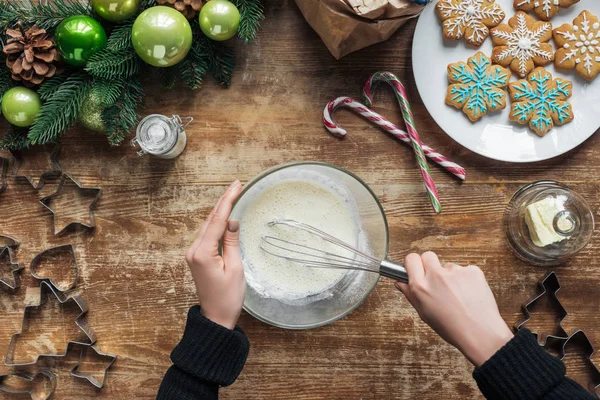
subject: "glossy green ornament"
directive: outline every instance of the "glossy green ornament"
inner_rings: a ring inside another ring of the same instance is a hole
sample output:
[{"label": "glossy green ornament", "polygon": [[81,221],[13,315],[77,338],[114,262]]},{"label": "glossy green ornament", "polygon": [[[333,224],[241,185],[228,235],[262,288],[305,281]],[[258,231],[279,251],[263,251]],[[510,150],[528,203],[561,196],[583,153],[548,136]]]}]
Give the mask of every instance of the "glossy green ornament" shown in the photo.
[{"label": "glossy green ornament", "polygon": [[101,18],[111,22],[121,22],[134,16],[140,8],[141,0],[91,0],[92,7]]},{"label": "glossy green ornament", "polygon": [[66,63],[75,66],[84,66],[92,55],[103,49],[107,43],[107,37],[104,29],[99,22],[88,16],[82,15],[77,15],[66,18],[57,28],[55,34],[55,38],[56,46],[61,54]]},{"label": "glossy green ornament", "polygon": [[146,10],[139,15],[134,23],[132,30],[132,41],[135,50],[142,60],[151,65],[157,67],[168,67],[176,64],[183,60],[190,50],[192,42],[192,32],[191,27],[187,19],[178,11],[173,8],[162,6],[156,6]]},{"label": "glossy green ornament", "polygon": [[240,21],[240,15],[239,11],[235,5],[229,1],[225,0],[210,0],[201,8],[199,19],[200,26],[204,34],[211,39],[217,41],[222,41],[227,40],[235,36],[238,30]]},{"label": "glossy green ornament", "polygon": [[84,128],[98,132],[105,132],[105,127],[102,115],[105,108],[96,95],[91,94],[83,101],[79,115],[79,122]]},{"label": "glossy green ornament", "polygon": [[29,127],[34,123],[41,109],[42,105],[41,101],[37,93],[30,89],[23,87],[15,87],[6,92],[2,99],[2,113],[8,122],[18,127]]}]

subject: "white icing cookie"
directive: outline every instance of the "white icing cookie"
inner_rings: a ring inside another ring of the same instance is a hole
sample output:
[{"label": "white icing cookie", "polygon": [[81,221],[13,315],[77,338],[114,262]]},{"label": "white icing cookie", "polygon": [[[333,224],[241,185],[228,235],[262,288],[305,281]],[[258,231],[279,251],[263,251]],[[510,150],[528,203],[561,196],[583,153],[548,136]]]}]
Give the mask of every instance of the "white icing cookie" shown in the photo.
[{"label": "white icing cookie", "polygon": [[443,35],[448,39],[460,40],[463,36],[468,43],[479,47],[489,35],[489,29],[498,25],[504,20],[505,14],[500,5],[495,3],[495,0],[440,0],[436,5],[438,16],[443,20]]},{"label": "white icing cookie", "polygon": [[548,21],[559,12],[560,8],[567,8],[580,1],[578,0],[514,0],[513,4],[515,9],[518,10],[528,12],[533,11],[541,20]]}]

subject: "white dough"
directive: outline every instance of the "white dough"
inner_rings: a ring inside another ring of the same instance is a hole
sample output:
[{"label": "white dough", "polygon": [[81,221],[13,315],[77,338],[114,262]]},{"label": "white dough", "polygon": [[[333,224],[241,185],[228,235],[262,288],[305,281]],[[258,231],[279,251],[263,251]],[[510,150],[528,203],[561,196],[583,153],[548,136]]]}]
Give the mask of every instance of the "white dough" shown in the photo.
[{"label": "white dough", "polygon": [[[287,302],[325,294],[349,272],[345,270],[312,268],[276,257],[267,253],[261,249],[262,237],[268,235],[342,255],[352,257],[352,255],[306,232],[285,226],[268,226],[269,222],[279,219],[291,219],[307,224],[324,231],[353,246],[357,246],[360,232],[359,221],[354,202],[345,196],[345,189],[336,186],[329,180],[292,178],[280,181],[264,189],[248,206],[241,221],[240,241],[247,282],[263,297],[275,298]],[[288,252],[278,251],[278,254],[294,256]]]}]

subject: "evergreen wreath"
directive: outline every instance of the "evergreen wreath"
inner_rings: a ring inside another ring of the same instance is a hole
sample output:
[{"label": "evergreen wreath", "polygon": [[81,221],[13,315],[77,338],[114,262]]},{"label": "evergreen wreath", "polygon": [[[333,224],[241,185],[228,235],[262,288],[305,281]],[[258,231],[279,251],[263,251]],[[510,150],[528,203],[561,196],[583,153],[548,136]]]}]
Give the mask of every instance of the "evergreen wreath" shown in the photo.
[{"label": "evergreen wreath", "polygon": [[[7,29],[38,27],[45,30],[52,36],[57,26],[65,19],[74,15],[89,15],[103,24],[108,34],[107,46],[91,58],[83,69],[67,67],[35,88],[43,103],[37,118],[31,128],[19,128],[12,125],[0,141],[0,150],[17,150],[33,145],[40,145],[59,141],[63,133],[72,128],[77,121],[84,100],[92,94],[103,106],[102,119],[110,145],[119,145],[135,127],[140,117],[137,112],[142,107],[144,94],[141,77],[155,72],[164,88],[172,88],[179,80],[192,90],[200,89],[208,72],[225,87],[230,85],[235,63],[235,56],[231,48],[204,35],[197,21],[191,23],[193,38],[192,47],[184,60],[175,66],[164,68],[153,67],[143,62],[135,52],[132,42],[132,26],[137,16],[146,9],[157,5],[156,0],[143,0],[140,8],[135,17],[117,24],[105,24],[95,14],[89,3],[76,0],[0,0],[0,33],[5,44]],[[231,0],[240,12],[240,23],[237,36],[247,43],[254,39],[264,14],[260,0]],[[6,56],[0,52],[0,98],[10,89],[20,84],[12,79],[10,70],[6,67]]]}]

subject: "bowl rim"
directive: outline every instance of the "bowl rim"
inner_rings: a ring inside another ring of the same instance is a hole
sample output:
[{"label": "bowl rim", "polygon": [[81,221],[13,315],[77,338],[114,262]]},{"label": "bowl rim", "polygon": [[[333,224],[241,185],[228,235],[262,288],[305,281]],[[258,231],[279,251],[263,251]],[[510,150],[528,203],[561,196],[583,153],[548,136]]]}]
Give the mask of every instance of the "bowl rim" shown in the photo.
[{"label": "bowl rim", "polygon": [[[368,192],[373,198],[382,216],[384,225],[386,240],[385,249],[383,258],[387,258],[389,251],[389,227],[386,214],[379,199],[372,189],[359,177],[355,174],[341,167],[327,162],[315,161],[294,161],[276,165],[263,171],[249,180],[234,203],[232,209],[232,214],[238,203],[251,188],[266,177],[278,171],[291,167],[312,165],[326,167],[334,169],[346,174],[358,181]],[[258,320],[269,325],[290,330],[303,330],[316,328],[330,324],[346,316],[352,312],[362,304],[366,298],[370,295],[377,285],[379,278],[372,283],[372,285],[356,303],[346,311],[337,316],[315,324],[299,325],[287,325],[278,323],[264,318],[247,306],[244,299],[243,309],[249,314]]]}]

